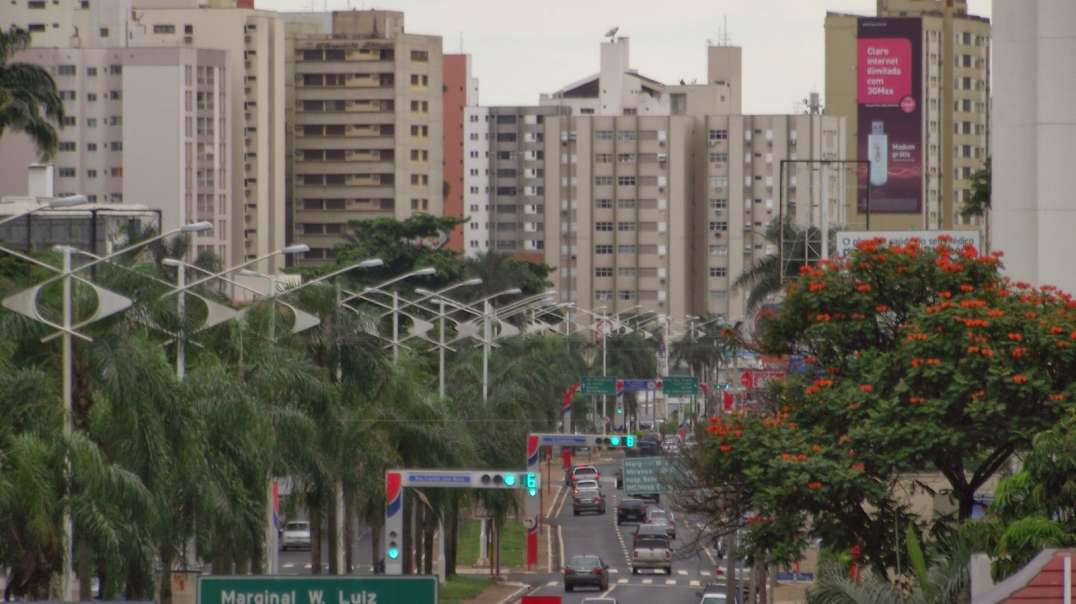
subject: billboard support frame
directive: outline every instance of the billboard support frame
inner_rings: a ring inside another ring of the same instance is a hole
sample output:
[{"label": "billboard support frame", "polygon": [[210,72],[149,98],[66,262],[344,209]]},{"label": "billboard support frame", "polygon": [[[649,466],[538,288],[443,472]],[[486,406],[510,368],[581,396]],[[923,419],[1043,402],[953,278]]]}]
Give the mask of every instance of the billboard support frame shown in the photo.
[{"label": "billboard support frame", "polygon": [[[779,166],[779,187],[778,218],[779,230],[778,255],[780,271],[779,278],[779,283],[783,284],[786,271],[784,252],[784,219],[785,197],[785,164],[827,165],[831,164],[846,165],[857,165],[856,175],[858,180],[858,166],[862,165],[866,166],[868,176],[866,186],[866,230],[871,231],[870,220],[871,213],[869,172],[871,168],[871,162],[868,158],[863,160],[837,159],[782,159]],[[824,247],[829,242],[820,242]],[[823,198],[822,203],[827,203]],[[809,262],[809,257],[804,259]]]}]

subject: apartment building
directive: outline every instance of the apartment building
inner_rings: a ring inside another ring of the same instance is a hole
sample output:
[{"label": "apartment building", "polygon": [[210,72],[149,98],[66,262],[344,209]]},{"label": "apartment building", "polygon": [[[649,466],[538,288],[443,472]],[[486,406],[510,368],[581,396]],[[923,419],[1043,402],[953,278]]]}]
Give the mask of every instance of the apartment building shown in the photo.
[{"label": "apartment building", "polygon": [[[464,151],[466,107],[478,105],[478,80],[472,77],[470,55],[464,54],[444,54],[443,59],[443,91],[442,112],[443,141],[444,213],[446,217],[465,217],[465,181]],[[450,234],[446,248],[461,253],[465,252],[465,225],[458,225]]]},{"label": "apartment building", "polygon": [[[248,0],[111,0],[107,2],[30,0],[14,3],[0,15],[0,28],[16,25],[33,31],[33,49],[25,55],[51,67],[72,113],[60,134],[62,152],[56,157],[56,191],[91,195],[102,201],[137,203],[162,210],[165,229],[190,216],[212,216],[214,231],[195,237],[195,251],[215,251],[227,265],[264,255],[284,245],[284,196],[283,29],[273,12],[253,10]],[[26,138],[12,135],[0,142],[0,151],[7,160],[0,168],[0,189],[9,194],[22,192],[21,173],[35,155]],[[260,270],[274,270],[278,258],[261,263]]]},{"label": "apartment building", "polygon": [[[990,47],[991,27],[988,19],[967,14],[967,0],[878,0],[876,17],[831,13],[826,15],[826,114],[847,118],[846,146],[851,159],[871,159],[870,189],[872,229],[938,229],[958,227],[966,223],[958,216],[963,202],[971,196],[971,176],[984,165],[987,156],[990,101]],[[866,186],[859,186],[860,192],[849,190],[848,226],[862,228],[866,225]]]},{"label": "apartment building", "polygon": [[294,84],[288,99],[292,115],[288,161],[291,169],[292,242],[308,244],[312,250],[296,260],[302,264],[314,264],[334,258],[334,247],[345,240],[348,221],[384,217],[403,219],[416,213],[443,214],[443,150],[442,141],[443,63],[441,37],[405,33],[403,12],[370,10],[331,12],[331,31],[312,33],[317,21],[308,14],[294,17],[301,29],[287,41]]},{"label": "apartment building", "polygon": [[690,212],[692,207],[691,142],[697,121],[687,116],[582,116],[548,121],[546,125],[546,162],[545,262],[556,267],[556,286],[562,300],[575,302],[584,308],[620,311],[638,306],[679,317],[690,314]]},{"label": "apartment building", "polygon": [[468,220],[464,225],[465,255],[470,256],[492,250],[536,262],[544,262],[546,183],[546,141],[547,122],[569,114],[569,109],[555,106],[495,106],[491,107],[468,107],[465,114],[464,203]]}]

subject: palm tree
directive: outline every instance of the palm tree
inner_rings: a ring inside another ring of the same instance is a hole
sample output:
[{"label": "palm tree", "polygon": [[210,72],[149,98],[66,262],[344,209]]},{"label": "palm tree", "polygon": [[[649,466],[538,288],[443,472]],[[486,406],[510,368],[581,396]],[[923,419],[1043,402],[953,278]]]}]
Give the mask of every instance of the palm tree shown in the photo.
[{"label": "palm tree", "polygon": [[[784,282],[796,278],[802,266],[816,264],[820,258],[821,230],[814,226],[802,228],[787,220],[783,224],[775,220],[768,225],[764,235],[767,242],[773,246],[784,249],[783,254],[774,253],[768,255],[741,274],[733,284],[733,288],[748,288],[747,312],[754,311],[764,302],[782,290]],[[831,231],[829,246],[831,253],[835,246],[835,233]]]},{"label": "palm tree", "polygon": [[9,129],[23,132],[31,138],[45,159],[50,157],[58,148],[58,138],[55,123],[63,125],[64,107],[54,80],[46,69],[29,63],[11,62],[14,55],[30,46],[32,37],[29,31],[12,26],[7,32],[0,31],[0,137]]}]

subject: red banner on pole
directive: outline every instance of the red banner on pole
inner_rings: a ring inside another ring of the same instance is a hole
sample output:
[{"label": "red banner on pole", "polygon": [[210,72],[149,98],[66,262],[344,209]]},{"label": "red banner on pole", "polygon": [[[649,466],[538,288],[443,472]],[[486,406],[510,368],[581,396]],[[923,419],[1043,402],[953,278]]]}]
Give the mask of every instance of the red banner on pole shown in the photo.
[{"label": "red banner on pole", "polygon": [[733,410],[733,396],[731,392],[725,391],[723,394],[723,407],[724,411],[728,412]]}]

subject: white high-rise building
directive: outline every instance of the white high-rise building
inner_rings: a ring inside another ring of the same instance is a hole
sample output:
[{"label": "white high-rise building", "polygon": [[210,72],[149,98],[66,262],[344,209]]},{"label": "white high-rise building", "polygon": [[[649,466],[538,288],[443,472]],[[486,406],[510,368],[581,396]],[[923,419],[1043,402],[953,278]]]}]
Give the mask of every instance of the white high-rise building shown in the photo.
[{"label": "white high-rise building", "polygon": [[[165,230],[191,218],[212,220],[214,230],[194,237],[194,251],[214,251],[228,265],[263,255],[285,245],[283,28],[275,13],[236,7],[252,5],[241,0],[112,0],[105,2],[58,0],[51,2],[21,2],[0,12],[0,27],[20,26],[33,32],[33,48],[17,59],[35,61],[51,68],[70,112],[60,134],[61,148],[55,159],[57,193],[83,193],[98,201],[137,203],[162,210]],[[0,193],[25,194],[22,173],[37,156],[27,137],[10,132],[0,143]],[[269,271],[282,261],[275,257],[258,268]]]}]

